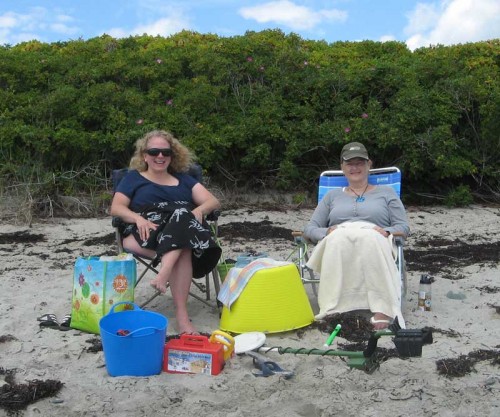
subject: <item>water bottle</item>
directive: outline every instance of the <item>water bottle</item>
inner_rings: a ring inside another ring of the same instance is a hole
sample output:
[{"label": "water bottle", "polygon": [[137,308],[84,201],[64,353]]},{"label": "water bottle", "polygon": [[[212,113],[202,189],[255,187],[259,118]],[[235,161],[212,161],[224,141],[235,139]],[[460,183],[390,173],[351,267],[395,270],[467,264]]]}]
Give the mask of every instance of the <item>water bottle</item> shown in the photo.
[{"label": "water bottle", "polygon": [[418,309],[422,311],[431,311],[431,298],[432,300],[431,288],[432,278],[428,275],[425,274],[421,275],[418,296]]}]

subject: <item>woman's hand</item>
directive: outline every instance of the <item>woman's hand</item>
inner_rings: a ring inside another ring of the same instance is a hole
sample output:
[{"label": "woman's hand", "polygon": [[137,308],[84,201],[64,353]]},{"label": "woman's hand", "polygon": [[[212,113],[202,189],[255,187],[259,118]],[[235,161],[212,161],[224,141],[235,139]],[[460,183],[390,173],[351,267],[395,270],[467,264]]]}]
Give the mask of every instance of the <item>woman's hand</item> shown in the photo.
[{"label": "woman's hand", "polygon": [[197,221],[201,224],[203,221],[203,212],[200,207],[196,207],[196,208],[192,210],[192,213],[195,217]]},{"label": "woman's hand", "polygon": [[375,226],[373,229],[381,234],[385,237],[387,237],[391,234],[385,230],[381,227],[379,226]]},{"label": "woman's hand", "polygon": [[136,221],[136,225],[140,238],[144,241],[148,240],[151,232],[157,229],[158,225],[144,218],[139,216]]},{"label": "woman's hand", "polygon": [[331,226],[327,229],[326,235],[328,235],[335,230],[336,230],[337,226],[335,225]]}]

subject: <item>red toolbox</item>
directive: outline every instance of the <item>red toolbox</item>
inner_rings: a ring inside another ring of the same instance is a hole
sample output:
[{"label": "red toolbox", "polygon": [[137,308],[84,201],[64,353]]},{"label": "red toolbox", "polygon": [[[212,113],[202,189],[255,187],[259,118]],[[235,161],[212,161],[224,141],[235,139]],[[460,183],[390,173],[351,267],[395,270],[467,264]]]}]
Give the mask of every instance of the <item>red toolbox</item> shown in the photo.
[{"label": "red toolbox", "polygon": [[203,374],[216,375],[220,373],[224,366],[224,348],[222,344],[218,343],[211,343],[206,336],[182,334],[180,339],[174,339],[170,340],[165,344],[163,362],[163,371],[170,373],[199,373]]}]

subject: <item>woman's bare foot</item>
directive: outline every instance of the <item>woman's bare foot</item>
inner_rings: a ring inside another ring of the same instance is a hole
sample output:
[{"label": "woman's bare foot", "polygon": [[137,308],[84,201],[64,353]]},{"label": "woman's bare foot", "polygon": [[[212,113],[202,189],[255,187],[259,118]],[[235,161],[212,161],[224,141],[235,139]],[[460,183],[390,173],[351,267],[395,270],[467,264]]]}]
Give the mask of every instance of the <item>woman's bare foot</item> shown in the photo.
[{"label": "woman's bare foot", "polygon": [[164,279],[158,276],[157,276],[152,280],[150,281],[150,285],[158,291],[162,293],[162,294],[166,293],[167,289],[167,287],[168,279]]},{"label": "woman's bare foot", "polygon": [[371,317],[370,321],[372,324],[374,328],[374,330],[381,330],[385,329],[392,323],[393,319],[390,317],[382,313],[376,312],[373,317]]},{"label": "woman's bare foot", "polygon": [[199,334],[199,333],[194,326],[188,316],[187,313],[176,312],[177,327],[178,327],[179,334]]}]

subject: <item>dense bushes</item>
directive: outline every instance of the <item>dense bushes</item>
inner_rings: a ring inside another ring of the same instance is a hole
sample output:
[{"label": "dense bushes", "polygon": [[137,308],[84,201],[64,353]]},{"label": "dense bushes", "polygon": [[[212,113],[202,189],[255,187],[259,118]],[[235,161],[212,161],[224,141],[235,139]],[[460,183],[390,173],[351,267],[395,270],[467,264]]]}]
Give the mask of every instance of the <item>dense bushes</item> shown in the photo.
[{"label": "dense bushes", "polygon": [[[34,163],[53,174],[100,166],[104,178],[108,169],[127,165],[135,139],[153,128],[163,128],[171,131],[193,149],[213,180],[229,186],[265,187],[292,190],[314,188],[314,180],[322,169],[337,167],[340,148],[348,141],[361,140],[368,146],[376,165],[397,165],[403,170],[408,198],[412,196],[442,197],[455,203],[459,200],[468,201],[472,193],[489,199],[500,198],[500,125],[499,40],[446,47],[423,48],[411,53],[402,42],[338,42],[333,44],[303,40],[296,35],[270,30],[228,38],[183,31],[168,38],[143,36],[117,40],[107,36],[92,39],[46,44],[34,41],[0,48],[0,172],[4,187],[20,176],[18,171],[27,163]],[[61,187],[56,192],[66,193],[68,186]]]}]

